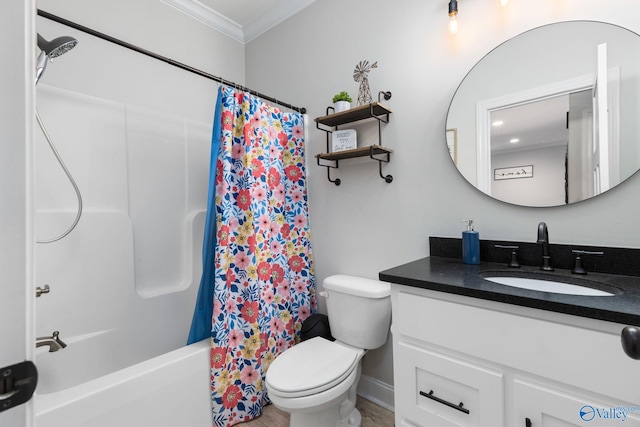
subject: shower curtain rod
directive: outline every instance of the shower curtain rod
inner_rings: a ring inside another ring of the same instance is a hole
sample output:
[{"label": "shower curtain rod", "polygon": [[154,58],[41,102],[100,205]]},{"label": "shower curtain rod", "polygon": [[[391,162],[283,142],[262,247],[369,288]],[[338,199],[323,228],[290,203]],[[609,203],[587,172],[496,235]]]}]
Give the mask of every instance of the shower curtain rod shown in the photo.
[{"label": "shower curtain rod", "polygon": [[298,112],[302,114],[306,114],[306,108],[302,107],[297,107],[260,93],[243,86],[205,72],[174,60],[139,47],[94,30],[76,23],[52,14],[42,10],[38,9],[37,14],[45,18],[75,29],[134,51],[148,56],[164,62],[171,65],[220,83],[225,84],[259,97],[263,99]]}]

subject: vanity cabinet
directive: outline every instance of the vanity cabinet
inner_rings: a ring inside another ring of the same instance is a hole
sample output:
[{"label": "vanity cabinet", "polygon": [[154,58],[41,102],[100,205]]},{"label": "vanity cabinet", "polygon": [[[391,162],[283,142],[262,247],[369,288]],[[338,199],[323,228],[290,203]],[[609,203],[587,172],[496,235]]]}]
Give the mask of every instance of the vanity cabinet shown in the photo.
[{"label": "vanity cabinet", "polygon": [[640,362],[625,356],[620,344],[620,332],[624,326],[585,318],[401,285],[392,285],[392,296],[396,426],[524,427],[609,426],[621,421],[623,407],[626,418],[623,425],[640,427]]}]

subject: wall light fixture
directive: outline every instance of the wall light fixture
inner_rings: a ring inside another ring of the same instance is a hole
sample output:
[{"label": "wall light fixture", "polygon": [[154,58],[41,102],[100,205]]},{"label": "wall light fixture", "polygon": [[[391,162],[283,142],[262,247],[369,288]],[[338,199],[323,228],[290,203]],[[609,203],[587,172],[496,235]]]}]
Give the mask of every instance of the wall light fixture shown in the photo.
[{"label": "wall light fixture", "polygon": [[449,13],[448,11],[449,19],[449,29],[452,34],[456,34],[458,30],[458,24],[457,20],[458,10],[458,5],[457,0],[450,0],[448,7]]}]

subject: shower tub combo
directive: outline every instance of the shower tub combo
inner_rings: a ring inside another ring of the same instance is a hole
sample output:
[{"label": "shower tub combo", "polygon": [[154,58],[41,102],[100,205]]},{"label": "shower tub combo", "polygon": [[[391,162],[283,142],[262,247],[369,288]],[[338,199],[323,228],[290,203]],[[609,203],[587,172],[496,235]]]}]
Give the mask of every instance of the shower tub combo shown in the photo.
[{"label": "shower tub combo", "polygon": [[[210,117],[215,101],[215,87],[201,77],[189,75],[138,55],[107,47],[105,43],[46,20],[38,20],[38,32],[45,36],[70,33],[79,40],[78,47],[49,67],[37,86],[37,108],[42,121],[82,194],[82,218],[77,222],[79,200],[41,131],[34,134],[34,180],[35,236],[39,242],[35,248],[35,286],[51,289],[35,299],[35,335],[44,339],[34,353],[39,379],[33,403],[36,427],[176,426],[207,427],[211,425],[209,342],[205,340],[185,347],[201,274],[201,256],[208,183],[211,129]],[[71,80],[60,71],[62,66],[75,71]],[[70,234],[55,240],[76,221]],[[51,342],[54,332],[65,347]],[[153,84],[142,84],[147,76],[153,76]],[[201,100],[208,91],[211,99]]]}]

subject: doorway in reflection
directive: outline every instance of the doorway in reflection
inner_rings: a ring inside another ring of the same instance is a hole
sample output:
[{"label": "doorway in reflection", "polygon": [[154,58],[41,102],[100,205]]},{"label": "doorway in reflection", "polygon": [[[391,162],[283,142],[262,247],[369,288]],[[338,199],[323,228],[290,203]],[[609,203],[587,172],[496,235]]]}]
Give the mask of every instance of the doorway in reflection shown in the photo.
[{"label": "doorway in reflection", "polygon": [[591,178],[593,151],[593,106],[592,89],[587,89],[546,98],[495,110],[490,112],[490,138],[492,174],[491,195],[499,199],[505,199],[537,206],[560,205],[590,197],[595,194],[594,184]]},{"label": "doorway in reflection", "polygon": [[598,46],[599,67],[595,75],[595,82],[592,86],[493,108],[488,111],[489,124],[490,168],[493,173],[489,194],[496,198],[518,204],[525,203],[531,206],[554,206],[576,202],[601,194],[620,182],[618,94],[619,90],[619,69],[606,67],[606,44]]}]

